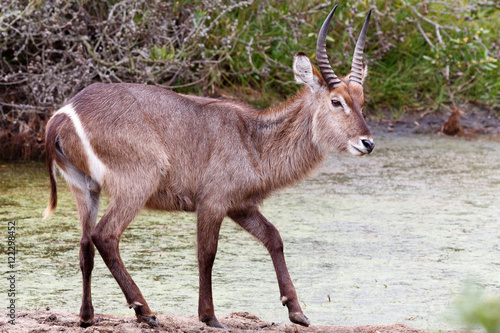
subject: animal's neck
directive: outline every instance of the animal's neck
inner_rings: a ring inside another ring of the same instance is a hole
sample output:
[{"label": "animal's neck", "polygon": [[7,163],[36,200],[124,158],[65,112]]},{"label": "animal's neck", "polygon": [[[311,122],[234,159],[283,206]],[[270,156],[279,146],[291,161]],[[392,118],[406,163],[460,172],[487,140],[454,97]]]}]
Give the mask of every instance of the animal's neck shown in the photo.
[{"label": "animal's neck", "polygon": [[277,189],[300,181],[321,163],[326,156],[326,152],[322,151],[314,141],[313,136],[313,116],[314,110],[311,109],[309,91],[304,88],[293,98],[276,107],[262,111],[262,115],[256,125],[256,138],[261,157],[261,166],[264,180],[271,189]]}]

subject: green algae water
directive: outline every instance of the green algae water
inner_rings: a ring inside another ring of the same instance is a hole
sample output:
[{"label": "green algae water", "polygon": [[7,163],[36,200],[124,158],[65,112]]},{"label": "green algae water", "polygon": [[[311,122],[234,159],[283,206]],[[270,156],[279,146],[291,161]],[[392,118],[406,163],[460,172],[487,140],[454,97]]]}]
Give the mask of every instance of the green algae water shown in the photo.
[{"label": "green algae water", "polygon": [[[454,301],[462,291],[464,281],[471,277],[479,280],[486,293],[500,294],[500,142],[470,141],[431,136],[388,136],[377,139],[374,154],[362,158],[333,153],[313,177],[268,199],[262,209],[265,216],[279,228],[285,245],[285,257],[303,309],[313,325],[350,325],[403,323],[417,328],[438,329],[457,329],[461,325],[447,319]],[[0,251],[6,253],[7,221],[16,221],[17,307],[21,309],[42,309],[63,310],[78,313],[81,299],[81,277],[78,260],[80,229],[74,201],[64,181],[59,180],[59,204],[54,216],[45,222],[41,218],[50,194],[48,175],[43,163],[3,163],[0,168]],[[127,229],[120,244],[122,259],[154,312],[197,315],[198,275],[195,251],[196,217],[191,213],[143,211]],[[248,311],[267,321],[288,322],[287,310],[281,306],[275,273],[267,250],[228,218],[223,224],[213,276],[215,310],[220,315],[238,311]],[[96,313],[133,315],[133,311],[127,308],[124,296],[100,257],[96,254],[92,285],[92,295]],[[2,291],[7,287],[6,271],[2,268]],[[106,206],[107,197],[101,199],[101,215]]]}]

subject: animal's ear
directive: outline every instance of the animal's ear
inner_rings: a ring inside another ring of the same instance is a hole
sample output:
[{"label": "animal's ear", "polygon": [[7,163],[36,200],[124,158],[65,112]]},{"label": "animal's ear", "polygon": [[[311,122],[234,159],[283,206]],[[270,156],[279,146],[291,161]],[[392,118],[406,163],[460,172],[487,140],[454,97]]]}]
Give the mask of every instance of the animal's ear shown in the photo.
[{"label": "animal's ear", "polygon": [[312,92],[318,92],[321,86],[321,80],[318,76],[318,71],[314,69],[309,59],[305,53],[299,51],[294,58],[293,68],[294,72],[294,76],[297,83],[302,84],[306,84],[310,88]]},{"label": "animal's ear", "polygon": [[361,82],[363,86],[365,80],[368,75],[368,67],[366,63],[363,63],[362,75]]}]

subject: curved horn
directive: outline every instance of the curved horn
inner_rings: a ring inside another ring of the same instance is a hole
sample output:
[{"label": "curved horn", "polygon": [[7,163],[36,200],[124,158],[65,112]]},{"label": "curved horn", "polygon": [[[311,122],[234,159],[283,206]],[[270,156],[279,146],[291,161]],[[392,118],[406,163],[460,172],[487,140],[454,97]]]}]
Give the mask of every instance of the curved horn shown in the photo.
[{"label": "curved horn", "polygon": [[322,75],[330,89],[337,87],[341,82],[338,78],[333,71],[329,62],[328,57],[326,51],[326,37],[329,24],[334,13],[337,7],[337,4],[327,17],[322,26],[318,36],[317,45],[316,55],[318,64]]},{"label": "curved horn", "polygon": [[349,81],[349,85],[352,82],[362,85],[362,74],[363,64],[362,59],[365,42],[367,31],[369,21],[372,10],[370,10],[368,14],[360,34],[358,38],[354,53],[351,70]]}]

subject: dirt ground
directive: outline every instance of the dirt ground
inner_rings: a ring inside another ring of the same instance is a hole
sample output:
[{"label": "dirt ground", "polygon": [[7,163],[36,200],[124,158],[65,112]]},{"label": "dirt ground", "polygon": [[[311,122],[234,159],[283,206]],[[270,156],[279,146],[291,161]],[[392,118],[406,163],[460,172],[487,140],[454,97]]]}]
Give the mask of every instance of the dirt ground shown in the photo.
[{"label": "dirt ground", "polygon": [[[307,328],[290,323],[271,323],[263,321],[253,315],[246,312],[239,312],[219,317],[220,321],[227,329],[219,329],[211,328],[198,321],[196,316],[156,314],[160,327],[156,329],[152,329],[144,323],[137,323],[134,316],[120,316],[96,314],[95,319],[96,325],[83,329],[78,326],[79,319],[77,314],[47,310],[32,310],[28,311],[18,310],[15,325],[8,323],[7,312],[2,310],[0,317],[0,333],[12,333],[67,332],[115,332],[132,333],[155,332],[229,332],[233,333],[254,332],[276,332],[293,333],[297,332],[326,333],[388,333],[392,332],[403,333],[426,333],[430,331],[411,328],[402,324],[374,326],[311,326]],[[446,331],[452,333],[458,331]]]}]

